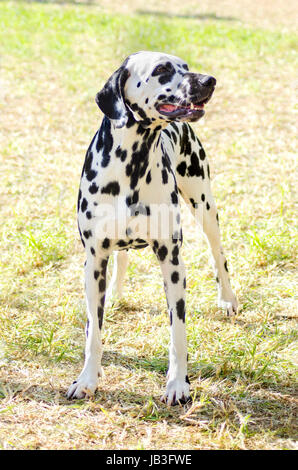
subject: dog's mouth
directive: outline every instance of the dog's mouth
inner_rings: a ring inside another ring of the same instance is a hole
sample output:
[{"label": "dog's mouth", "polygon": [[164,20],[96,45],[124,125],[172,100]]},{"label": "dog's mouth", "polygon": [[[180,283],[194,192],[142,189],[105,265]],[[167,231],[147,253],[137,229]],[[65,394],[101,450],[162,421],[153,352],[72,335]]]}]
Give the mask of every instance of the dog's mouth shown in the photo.
[{"label": "dog's mouth", "polygon": [[211,96],[203,99],[195,102],[193,102],[187,105],[164,103],[157,106],[157,109],[159,113],[170,118],[177,118],[194,119],[194,118],[198,119],[204,115],[205,113],[204,109],[204,105],[208,102]]}]

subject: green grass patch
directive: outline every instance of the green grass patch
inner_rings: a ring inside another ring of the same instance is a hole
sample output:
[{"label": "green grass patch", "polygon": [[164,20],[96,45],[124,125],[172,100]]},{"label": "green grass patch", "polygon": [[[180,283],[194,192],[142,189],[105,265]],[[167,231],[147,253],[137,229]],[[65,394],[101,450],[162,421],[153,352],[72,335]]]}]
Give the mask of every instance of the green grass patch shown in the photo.
[{"label": "green grass patch", "polygon": [[[297,233],[295,219],[296,182],[294,172],[296,152],[294,71],[297,63],[297,34],[277,28],[265,29],[226,18],[219,20],[212,10],[206,18],[187,15],[144,14],[133,9],[124,14],[113,9],[103,11],[98,3],[90,4],[0,1],[1,113],[4,117],[0,139],[1,178],[0,377],[0,448],[29,449],[45,448],[140,449],[282,449],[295,447],[296,379],[297,323]],[[83,272],[84,254],[76,227],[76,202],[80,175],[86,149],[99,124],[94,95],[127,55],[142,49],[158,50],[184,57],[193,71],[212,73],[219,81],[204,121],[193,127],[204,144],[210,160],[213,190],[219,209],[219,218],[232,284],[240,301],[240,314],[234,324],[217,309],[216,287],[206,244],[183,207],[184,233],[183,255],[187,269],[187,327],[192,403],[184,407],[168,408],[158,400],[165,389],[169,338],[169,324],[160,270],[154,255],[149,249],[130,253],[124,299],[105,312],[103,336],[105,376],[94,399],[69,403],[64,392],[81,370],[83,359],[85,312]]]}]

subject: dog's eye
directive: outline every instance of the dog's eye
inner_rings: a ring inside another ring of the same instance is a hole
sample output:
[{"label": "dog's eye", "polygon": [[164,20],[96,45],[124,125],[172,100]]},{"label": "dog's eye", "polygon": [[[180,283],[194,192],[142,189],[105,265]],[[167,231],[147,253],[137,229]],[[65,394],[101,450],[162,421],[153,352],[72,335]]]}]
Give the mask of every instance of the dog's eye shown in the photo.
[{"label": "dog's eye", "polygon": [[159,65],[153,70],[152,75],[153,76],[155,76],[170,72],[170,67],[167,65]]}]

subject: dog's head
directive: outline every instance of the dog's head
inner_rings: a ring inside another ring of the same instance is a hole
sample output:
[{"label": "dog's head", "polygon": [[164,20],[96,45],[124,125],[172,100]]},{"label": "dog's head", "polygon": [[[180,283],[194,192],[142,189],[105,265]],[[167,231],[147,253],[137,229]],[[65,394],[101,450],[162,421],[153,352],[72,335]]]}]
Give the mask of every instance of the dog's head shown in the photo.
[{"label": "dog's head", "polygon": [[142,51],[128,57],[117,71],[112,75],[103,88],[96,96],[96,102],[103,113],[112,120],[116,127],[123,127],[127,122],[131,113],[136,121],[141,121],[148,125],[159,122],[184,121],[194,122],[200,119],[204,114],[204,106],[210,99],[216,86],[216,79],[211,76],[189,72],[187,64],[177,57],[163,53]]}]

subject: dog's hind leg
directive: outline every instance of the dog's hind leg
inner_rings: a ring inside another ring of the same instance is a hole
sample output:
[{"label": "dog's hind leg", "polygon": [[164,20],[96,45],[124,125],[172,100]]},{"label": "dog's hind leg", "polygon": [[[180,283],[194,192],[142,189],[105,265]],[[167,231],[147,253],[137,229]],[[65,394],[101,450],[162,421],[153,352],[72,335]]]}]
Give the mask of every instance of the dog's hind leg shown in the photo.
[{"label": "dog's hind leg", "polygon": [[114,257],[114,262],[112,274],[107,291],[106,296],[106,305],[110,305],[113,301],[122,297],[123,293],[123,286],[125,275],[127,269],[128,263],[128,254],[126,249],[121,251],[115,251],[113,255]]},{"label": "dog's hind leg", "polygon": [[85,267],[85,281],[87,309],[86,342],[85,351],[85,360],[83,369],[77,380],[71,385],[67,393],[67,398],[82,398],[86,396],[94,394],[98,384],[99,378],[102,374],[101,365],[102,350],[101,335],[101,331],[103,319],[105,297],[106,283],[106,270],[108,257],[97,258],[91,254],[87,256]]}]

